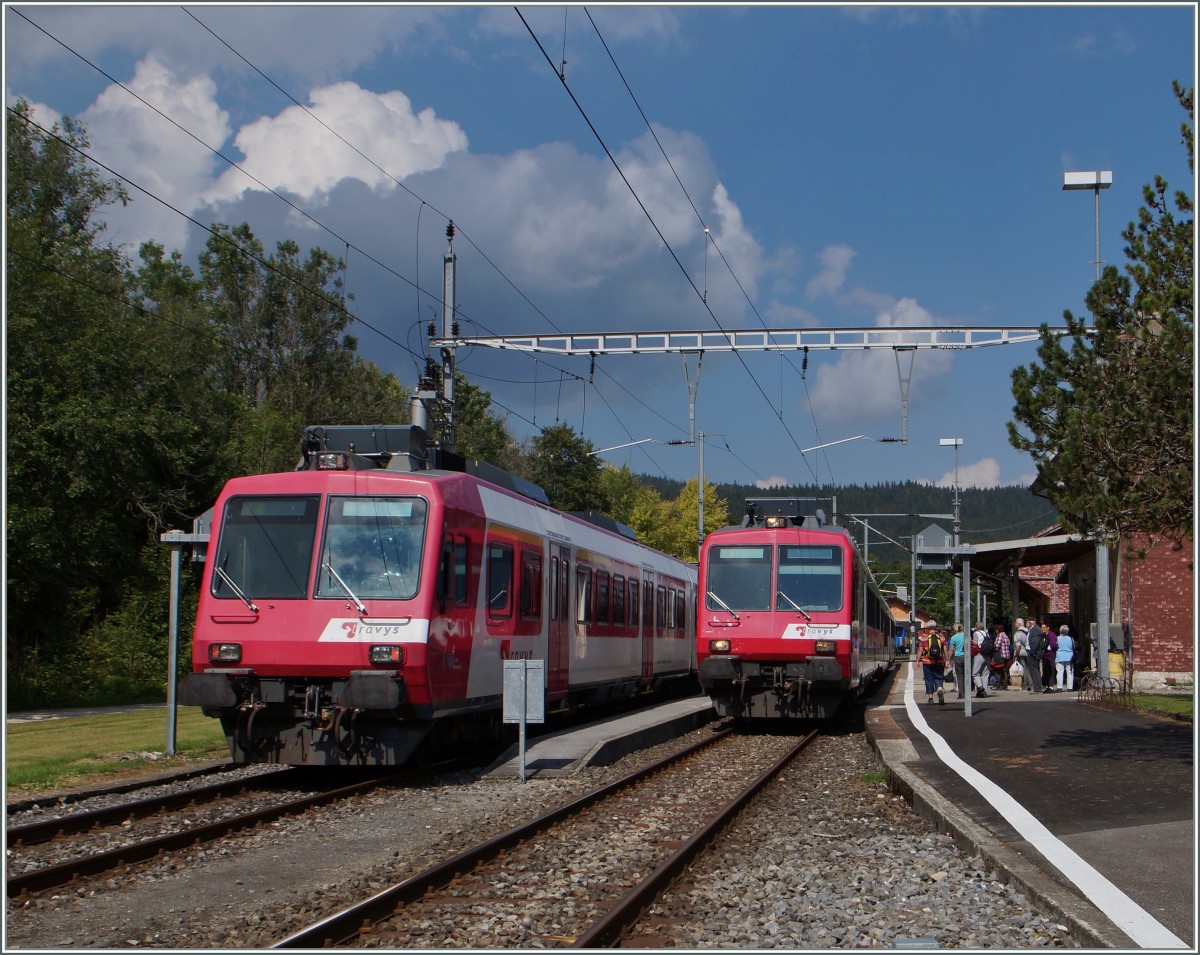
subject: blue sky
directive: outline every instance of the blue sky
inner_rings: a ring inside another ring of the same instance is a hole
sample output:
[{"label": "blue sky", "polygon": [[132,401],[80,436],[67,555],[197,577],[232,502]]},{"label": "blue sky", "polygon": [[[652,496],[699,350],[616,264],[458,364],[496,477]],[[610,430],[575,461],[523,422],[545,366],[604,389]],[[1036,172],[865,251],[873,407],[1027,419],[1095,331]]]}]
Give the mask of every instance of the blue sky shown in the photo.
[{"label": "blue sky", "polygon": [[[108,214],[108,237],[130,251],[149,238],[194,260],[208,234],[188,221],[248,224],[269,249],[283,237],[345,256],[361,352],[413,388],[425,348],[424,325],[437,315],[447,218],[456,223],[457,301],[464,336],[896,326],[1030,326],[1085,312],[1084,296],[1095,275],[1095,195],[1061,190],[1065,170],[1113,170],[1100,202],[1101,260],[1124,265],[1121,236],[1156,173],[1194,196],[1171,81],[1194,85],[1196,17],[1192,4],[1028,6],[698,6],[126,5],[5,4],[5,98],[31,100],[46,126],[65,113],[86,125],[95,159],[134,182],[132,205]],[[689,383],[695,386],[696,429],[706,434],[704,469],[708,481],[846,484],[914,479],[949,484],[955,454],[938,439],[961,436],[958,472],[964,486],[1030,483],[1034,466],[1007,444],[1011,368],[1037,360],[1034,343],[958,351],[919,351],[910,367],[890,350],[820,352],[775,354],[642,356],[535,357],[477,347],[459,350],[459,369],[493,396],[516,438],[564,420],[600,448],[655,439],[603,455],[638,472],[692,478],[699,464],[695,447],[666,445],[689,436]],[[875,441],[902,434],[901,376],[910,377],[906,444]]]}]

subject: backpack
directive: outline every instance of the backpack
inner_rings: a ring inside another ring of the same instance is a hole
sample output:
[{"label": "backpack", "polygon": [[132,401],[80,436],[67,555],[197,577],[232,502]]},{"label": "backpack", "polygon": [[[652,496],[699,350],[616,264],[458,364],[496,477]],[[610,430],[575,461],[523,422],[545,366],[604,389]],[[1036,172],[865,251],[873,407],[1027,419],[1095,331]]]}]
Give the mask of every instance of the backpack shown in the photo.
[{"label": "backpack", "polygon": [[987,633],[984,637],[980,645],[980,653],[987,656],[991,656],[994,652],[995,646],[994,637],[991,633]]},{"label": "backpack", "polygon": [[926,656],[932,662],[941,662],[944,658],[944,650],[942,641],[940,637],[936,635],[931,635],[927,649]]}]

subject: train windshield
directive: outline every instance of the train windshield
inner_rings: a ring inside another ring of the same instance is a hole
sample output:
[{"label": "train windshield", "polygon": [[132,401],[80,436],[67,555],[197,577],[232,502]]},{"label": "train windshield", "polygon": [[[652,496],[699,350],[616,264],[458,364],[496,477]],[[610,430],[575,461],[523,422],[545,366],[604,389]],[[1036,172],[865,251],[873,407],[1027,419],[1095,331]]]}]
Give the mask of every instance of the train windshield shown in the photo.
[{"label": "train windshield", "polygon": [[783,545],[778,548],[778,561],[776,587],[777,610],[837,611],[843,607],[843,572],[842,561],[843,551],[838,547],[806,545]]},{"label": "train windshield", "polygon": [[315,537],[319,500],[317,496],[274,496],[270,497],[234,497],[226,504],[215,565],[221,573],[213,573],[212,592],[218,598],[236,600],[250,598],[301,598],[305,596]]},{"label": "train windshield", "polygon": [[705,603],[706,609],[714,611],[757,611],[770,609],[772,589],[772,549],[766,545],[719,545],[711,548],[708,557]]},{"label": "train windshield", "polygon": [[330,497],[317,586],[317,596],[345,598],[348,590],[359,599],[410,599],[417,593],[425,535],[427,504],[424,499],[415,497],[335,497]]}]

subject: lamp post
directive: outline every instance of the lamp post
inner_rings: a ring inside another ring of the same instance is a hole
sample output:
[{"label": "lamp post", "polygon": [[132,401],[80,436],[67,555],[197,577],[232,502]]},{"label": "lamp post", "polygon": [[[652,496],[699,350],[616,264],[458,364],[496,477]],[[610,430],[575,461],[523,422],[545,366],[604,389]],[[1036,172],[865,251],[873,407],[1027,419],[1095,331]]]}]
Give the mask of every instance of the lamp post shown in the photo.
[{"label": "lamp post", "polygon": [[[1095,531],[1096,543],[1095,559],[1096,563],[1096,673],[1102,680],[1108,677],[1109,624],[1112,611],[1109,604],[1108,555],[1104,523]],[[1111,187],[1112,171],[1096,171],[1092,172],[1064,172],[1063,190],[1093,189],[1095,193],[1096,251],[1096,281],[1101,279],[1099,215],[1099,190]]]},{"label": "lamp post", "polygon": [[1100,281],[1101,275],[1099,208],[1100,191],[1111,187],[1112,181],[1112,170],[1100,171],[1065,172],[1062,187],[1064,191],[1092,189],[1095,195],[1096,264],[1096,280]]},{"label": "lamp post", "polygon": [[[954,446],[954,485],[953,518],[953,544],[954,548],[959,548],[960,514],[958,463],[959,448],[963,443],[963,438],[941,438],[939,442],[940,446]],[[961,622],[966,626],[967,622],[962,620],[960,611],[962,606],[961,602],[960,579],[956,575],[954,581],[954,606],[956,622]]]}]

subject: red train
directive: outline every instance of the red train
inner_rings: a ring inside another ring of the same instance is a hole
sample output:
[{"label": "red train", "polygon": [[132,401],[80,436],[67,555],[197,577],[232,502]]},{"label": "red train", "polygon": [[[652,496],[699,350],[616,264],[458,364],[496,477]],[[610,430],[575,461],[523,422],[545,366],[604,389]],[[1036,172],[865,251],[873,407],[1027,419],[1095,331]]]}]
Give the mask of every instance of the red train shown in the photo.
[{"label": "red train", "polygon": [[721,715],[744,718],[831,718],[846,698],[863,692],[884,674],[894,657],[894,626],[890,612],[854,542],[844,528],[825,524],[821,510],[806,515],[802,499],[750,498],[744,523],[709,534],[702,547],[698,586],[703,597],[697,620],[697,654],[700,683]]},{"label": "red train", "polygon": [[445,748],[496,735],[500,729],[505,659],[544,660],[547,714],[650,691],[669,681],[694,680],[695,567],[637,543],[628,529],[551,509],[541,489],[488,466],[441,454],[430,468],[420,427],[347,427],[307,428],[298,470],[229,480],[216,502],[193,639],[193,671],[180,682],[179,702],[220,718],[234,761],[316,765],[402,765],[424,744]]}]

